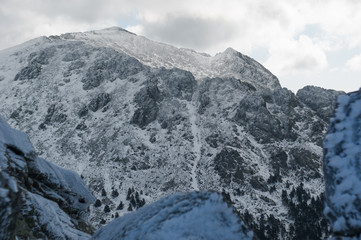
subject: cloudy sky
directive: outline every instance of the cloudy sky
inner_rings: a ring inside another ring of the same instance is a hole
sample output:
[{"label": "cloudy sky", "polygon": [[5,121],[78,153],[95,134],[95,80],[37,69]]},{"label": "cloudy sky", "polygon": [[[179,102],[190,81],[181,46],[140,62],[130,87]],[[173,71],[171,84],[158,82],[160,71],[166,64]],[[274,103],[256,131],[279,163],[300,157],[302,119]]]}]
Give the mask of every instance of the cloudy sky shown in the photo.
[{"label": "cloudy sky", "polygon": [[361,88],[361,1],[356,0],[221,0],[74,0],[54,1],[50,0],[1,0],[0,9],[0,50],[42,35],[50,35],[99,29],[114,26],[119,26],[154,40],[213,54],[223,51],[229,46],[254,58],[274,73],[280,80],[282,85],[294,91],[306,85],[313,85],[345,91],[353,91]]}]

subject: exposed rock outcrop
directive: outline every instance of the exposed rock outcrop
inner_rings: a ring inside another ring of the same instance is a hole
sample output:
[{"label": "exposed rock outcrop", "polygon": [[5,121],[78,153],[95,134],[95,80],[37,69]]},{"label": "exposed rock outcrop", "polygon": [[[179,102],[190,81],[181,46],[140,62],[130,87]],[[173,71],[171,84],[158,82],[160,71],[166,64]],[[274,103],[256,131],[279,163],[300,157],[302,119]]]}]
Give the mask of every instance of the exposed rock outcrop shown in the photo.
[{"label": "exposed rock outcrop", "polygon": [[328,122],[332,116],[334,112],[336,105],[337,97],[340,95],[345,94],[345,92],[332,90],[314,86],[307,86],[297,91],[296,95],[302,102],[315,111],[315,113],[325,121]]},{"label": "exposed rock outcrop", "polygon": [[85,184],[77,174],[71,171],[59,167],[37,156],[37,155],[26,135],[23,133],[13,129],[0,116],[0,238],[5,240],[10,239],[88,239],[94,230],[87,220],[89,205],[95,201]]}]

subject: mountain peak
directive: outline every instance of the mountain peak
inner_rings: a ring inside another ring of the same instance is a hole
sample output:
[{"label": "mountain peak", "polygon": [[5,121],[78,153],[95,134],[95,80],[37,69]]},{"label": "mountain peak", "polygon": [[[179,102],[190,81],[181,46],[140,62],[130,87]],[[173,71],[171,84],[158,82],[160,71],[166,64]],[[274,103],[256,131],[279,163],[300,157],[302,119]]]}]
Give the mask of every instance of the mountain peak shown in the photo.
[{"label": "mountain peak", "polygon": [[[145,37],[140,36],[118,27],[112,27],[106,29],[82,33],[62,35],[65,39],[73,39],[78,41],[82,41],[88,44],[98,47],[106,47],[111,48],[116,51],[124,53],[135,58],[145,65],[158,68],[163,67],[168,69],[177,68],[191,72],[199,82],[206,78],[223,77],[233,77],[251,83],[257,87],[276,88],[280,87],[277,78],[261,65],[251,58],[245,56],[232,48],[228,48],[223,52],[213,57],[210,55],[183,48],[179,48],[166,44],[153,41]],[[250,65],[253,73],[242,70]],[[255,82],[249,74],[255,75],[260,75]]]},{"label": "mountain peak", "polygon": [[234,49],[230,47],[229,47],[222,53],[227,54],[233,54],[240,53]]},{"label": "mountain peak", "polygon": [[96,30],[89,31],[89,33],[95,33],[100,34],[104,33],[111,34],[118,34],[123,32],[128,33],[133,35],[137,35],[136,34],[125,29],[121,27],[115,26],[107,28],[104,29]]},{"label": "mountain peak", "polygon": [[32,49],[36,51],[37,48],[42,48],[49,45],[59,43],[59,41],[65,41],[62,43],[82,42],[93,47],[102,48],[108,48],[135,58],[143,64],[155,68],[159,68],[163,67],[167,69],[177,68],[191,72],[195,79],[200,82],[205,78],[226,77],[233,77],[242,81],[248,82],[258,88],[270,88],[274,89],[280,87],[278,79],[260,64],[254,60],[238,52],[232,48],[228,48],[222,53],[212,56],[204,53],[200,53],[193,50],[183,48],[179,48],[166,44],[150,40],[144,36],[139,36],[120,27],[114,26],[106,29],[83,32],[61,34],[60,36],[51,36],[34,41],[30,41],[25,44],[0,52],[0,58],[3,52],[8,52],[2,57],[6,58],[10,55],[20,51],[22,49]]}]

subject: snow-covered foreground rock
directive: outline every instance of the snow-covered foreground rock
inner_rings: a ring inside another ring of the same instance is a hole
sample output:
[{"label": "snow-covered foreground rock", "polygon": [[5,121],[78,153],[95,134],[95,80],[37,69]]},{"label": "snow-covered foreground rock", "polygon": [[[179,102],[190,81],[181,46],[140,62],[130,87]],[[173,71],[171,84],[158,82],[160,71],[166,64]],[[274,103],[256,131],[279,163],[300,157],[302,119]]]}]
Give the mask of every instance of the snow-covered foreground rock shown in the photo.
[{"label": "snow-covered foreground rock", "polygon": [[249,231],[233,211],[223,200],[221,194],[206,192],[204,193],[196,192],[185,194],[177,194],[160,200],[115,220],[110,223],[96,232],[92,238],[94,240],[116,239],[131,240],[139,239],[144,240],[195,239],[220,240],[218,239],[229,240],[241,239],[243,240],[252,239],[253,234]]},{"label": "snow-covered foreground rock", "polygon": [[89,205],[95,200],[84,183],[76,173],[59,167],[37,156],[35,151],[26,134],[11,128],[1,116],[0,119],[0,239],[88,239],[93,231],[93,229],[87,221],[88,209]]},{"label": "snow-covered foreground rock", "polygon": [[324,142],[325,157],[324,155],[324,164],[326,188],[325,197],[326,200],[325,215],[330,222],[333,229],[336,235],[356,237],[360,237],[361,231],[361,88],[359,91],[340,96],[338,99],[338,106],[334,116],[331,120],[330,126]]}]

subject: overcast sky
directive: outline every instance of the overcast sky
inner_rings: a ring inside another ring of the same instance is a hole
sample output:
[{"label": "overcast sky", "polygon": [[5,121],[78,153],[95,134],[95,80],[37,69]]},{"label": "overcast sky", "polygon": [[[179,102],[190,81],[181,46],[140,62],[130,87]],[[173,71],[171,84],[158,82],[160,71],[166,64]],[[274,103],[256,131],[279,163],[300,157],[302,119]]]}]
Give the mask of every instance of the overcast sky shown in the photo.
[{"label": "overcast sky", "polygon": [[278,77],[282,85],[294,91],[306,85],[313,85],[345,91],[353,91],[361,88],[361,1],[356,0],[215,0],[70,0],[54,1],[50,0],[0,0],[0,50],[39,36],[100,29],[113,26],[119,26],[154,40],[213,54],[224,51],[227,47],[231,47],[259,61]]}]

